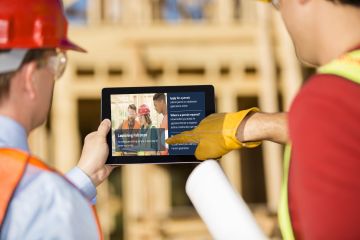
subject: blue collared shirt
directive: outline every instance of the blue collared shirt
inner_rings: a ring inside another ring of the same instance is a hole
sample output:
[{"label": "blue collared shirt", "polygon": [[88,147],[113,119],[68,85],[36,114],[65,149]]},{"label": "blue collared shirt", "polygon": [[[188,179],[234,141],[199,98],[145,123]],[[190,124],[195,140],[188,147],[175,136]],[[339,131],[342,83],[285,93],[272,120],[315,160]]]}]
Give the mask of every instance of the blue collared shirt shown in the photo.
[{"label": "blue collared shirt", "polygon": [[[54,173],[43,171],[33,166],[28,166],[22,179],[16,190],[10,205],[4,222],[0,229],[0,239],[98,239],[97,228],[93,213],[88,201],[94,201],[96,194],[96,189],[88,176],[80,169],[76,167],[71,170],[66,176],[82,193],[77,190],[63,178]],[[27,140],[27,135],[25,129],[13,119],[0,115],[0,148],[14,148],[29,152]]]}]

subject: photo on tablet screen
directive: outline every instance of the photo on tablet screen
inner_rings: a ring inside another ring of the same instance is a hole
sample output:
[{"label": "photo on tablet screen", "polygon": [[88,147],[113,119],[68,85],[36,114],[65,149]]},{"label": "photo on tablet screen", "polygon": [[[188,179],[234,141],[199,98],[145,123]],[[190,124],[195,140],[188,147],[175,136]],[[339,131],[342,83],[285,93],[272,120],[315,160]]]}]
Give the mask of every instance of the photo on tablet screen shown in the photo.
[{"label": "photo on tablet screen", "polygon": [[111,106],[112,136],[112,156],[155,156],[178,155],[193,155],[196,147],[195,144],[168,145],[164,142],[168,137],[196,127],[205,116],[205,94],[202,92],[171,92],[167,93],[150,93],[128,94],[114,94],[110,96]]},{"label": "photo on tablet screen", "polygon": [[166,94],[162,93],[158,94],[151,94],[145,93],[143,94],[129,94],[111,95],[111,110],[112,132],[112,156],[140,156],[163,155],[168,155],[168,150],[164,143],[168,135],[168,120]]}]

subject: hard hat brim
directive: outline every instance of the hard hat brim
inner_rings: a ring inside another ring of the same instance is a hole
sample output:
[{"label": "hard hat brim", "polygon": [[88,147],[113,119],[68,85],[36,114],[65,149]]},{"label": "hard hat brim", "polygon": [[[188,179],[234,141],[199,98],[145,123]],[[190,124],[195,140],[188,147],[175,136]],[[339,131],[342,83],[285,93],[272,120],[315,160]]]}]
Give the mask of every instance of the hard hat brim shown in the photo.
[{"label": "hard hat brim", "polygon": [[79,52],[87,53],[87,50],[86,50],[78,45],[74,43],[68,39],[62,39],[60,43],[59,48],[63,50],[71,50]]}]

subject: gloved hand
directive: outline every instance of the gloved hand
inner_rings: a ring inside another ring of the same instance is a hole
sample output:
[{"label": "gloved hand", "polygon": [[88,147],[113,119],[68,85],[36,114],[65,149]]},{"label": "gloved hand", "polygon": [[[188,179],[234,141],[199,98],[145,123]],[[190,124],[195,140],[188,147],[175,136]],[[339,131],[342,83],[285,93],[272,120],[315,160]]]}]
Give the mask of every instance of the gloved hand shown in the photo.
[{"label": "gloved hand", "polygon": [[252,148],[258,146],[261,142],[251,142],[241,143],[236,136],[237,130],[243,119],[251,112],[258,112],[259,108],[252,108],[234,113],[227,113],[213,114],[203,119],[197,127],[190,131],[186,131],[171,137],[165,141],[169,144],[196,143],[198,144],[195,153],[195,157],[200,160],[215,159],[220,157],[232,150],[239,149],[242,147]]}]

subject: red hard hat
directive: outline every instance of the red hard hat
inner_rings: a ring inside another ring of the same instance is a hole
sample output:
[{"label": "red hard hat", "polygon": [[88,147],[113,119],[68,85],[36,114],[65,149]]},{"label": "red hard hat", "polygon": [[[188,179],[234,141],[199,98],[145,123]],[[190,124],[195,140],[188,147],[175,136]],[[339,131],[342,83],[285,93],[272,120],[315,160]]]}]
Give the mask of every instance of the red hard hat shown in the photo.
[{"label": "red hard hat", "polygon": [[142,116],[145,115],[150,114],[150,110],[148,106],[146,104],[142,104],[139,108],[138,111],[138,115]]},{"label": "red hard hat", "polygon": [[6,49],[21,48],[25,49],[40,48],[59,48],[65,50],[73,50],[83,52],[87,51],[72,42],[67,38],[68,23],[65,17],[63,6],[61,0],[0,0],[0,49]]}]

